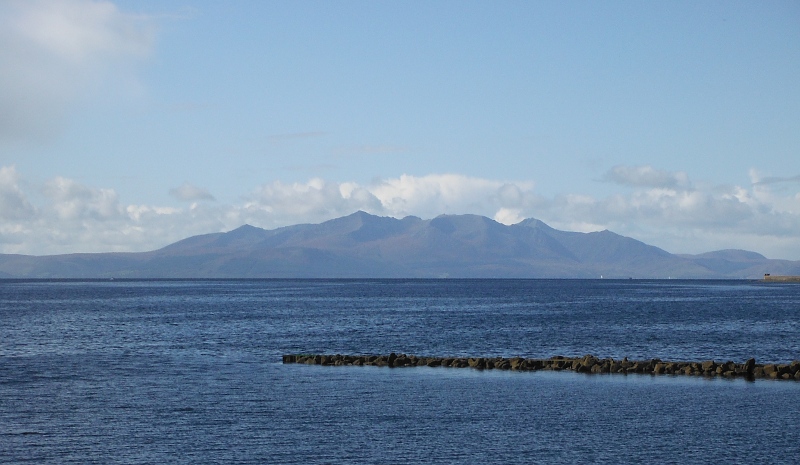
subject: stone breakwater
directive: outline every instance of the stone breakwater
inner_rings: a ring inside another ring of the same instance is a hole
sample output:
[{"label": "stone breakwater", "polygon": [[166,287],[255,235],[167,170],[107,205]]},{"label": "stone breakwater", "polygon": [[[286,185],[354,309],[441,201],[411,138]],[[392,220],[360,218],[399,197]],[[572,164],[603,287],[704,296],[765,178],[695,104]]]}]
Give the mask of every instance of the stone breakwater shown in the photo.
[{"label": "stone breakwater", "polygon": [[358,355],[292,354],[283,356],[283,363],[335,366],[383,366],[393,368],[426,366],[437,367],[488,369],[528,371],[572,371],[582,373],[678,375],[754,379],[800,380],[800,360],[785,364],[759,364],[752,358],[743,363],[735,363],[731,361],[719,362],[712,360],[697,362],[680,362],[655,359],[634,361],[626,358],[619,360],[608,358],[601,359],[589,354],[578,359],[558,356],[546,359],[515,358],[449,357],[426,357],[392,353],[388,355]]}]

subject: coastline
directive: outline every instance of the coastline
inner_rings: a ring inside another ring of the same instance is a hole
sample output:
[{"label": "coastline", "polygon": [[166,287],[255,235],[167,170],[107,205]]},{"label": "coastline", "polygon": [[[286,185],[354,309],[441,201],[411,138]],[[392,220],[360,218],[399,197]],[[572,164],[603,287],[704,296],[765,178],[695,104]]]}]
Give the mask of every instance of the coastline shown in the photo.
[{"label": "coastline", "polygon": [[690,362],[682,361],[664,361],[656,359],[634,361],[626,359],[616,360],[609,358],[601,359],[591,355],[578,358],[571,358],[558,356],[546,359],[535,359],[515,357],[511,358],[457,357],[421,357],[413,355],[391,353],[387,355],[293,354],[283,355],[283,364],[300,364],[334,366],[381,366],[393,368],[426,366],[435,367],[490,369],[526,371],[571,371],[583,373],[674,375],[737,378],[750,380],[761,379],[788,380],[800,381],[800,360],[785,364],[759,364],[752,358],[741,364],[730,361],[718,362],[711,360]]},{"label": "coastline", "polygon": [[770,274],[764,274],[764,282],[771,282],[792,283],[800,283],[800,276],[773,276]]}]

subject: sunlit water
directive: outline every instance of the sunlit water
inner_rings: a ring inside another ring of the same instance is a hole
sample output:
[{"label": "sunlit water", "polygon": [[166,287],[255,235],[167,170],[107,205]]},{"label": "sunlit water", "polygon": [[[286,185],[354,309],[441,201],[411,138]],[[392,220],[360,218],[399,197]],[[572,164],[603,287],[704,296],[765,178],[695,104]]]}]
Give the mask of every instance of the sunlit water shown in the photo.
[{"label": "sunlit water", "polygon": [[787,362],[800,357],[800,286],[739,281],[458,280],[292,281],[0,282],[0,463],[476,463],[793,463],[800,460],[800,383],[669,377],[500,372],[437,368],[324,367],[280,364],[282,353],[401,353],[436,356],[455,355],[547,357],[555,355],[701,360]]}]

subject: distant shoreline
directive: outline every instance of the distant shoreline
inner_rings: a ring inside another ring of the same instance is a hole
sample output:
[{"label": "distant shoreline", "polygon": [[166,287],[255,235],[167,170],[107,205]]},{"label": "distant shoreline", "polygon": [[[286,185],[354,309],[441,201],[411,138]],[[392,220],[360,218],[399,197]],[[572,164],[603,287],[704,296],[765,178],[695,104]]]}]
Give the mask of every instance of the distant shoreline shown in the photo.
[{"label": "distant shoreline", "polygon": [[800,276],[774,276],[770,274],[764,274],[764,281],[771,282],[783,282],[800,283]]},{"label": "distant shoreline", "polygon": [[769,280],[758,278],[731,278],[727,277],[719,278],[642,278],[620,277],[608,278],[586,277],[453,277],[449,278],[435,277],[122,277],[78,277],[74,278],[52,277],[13,277],[0,276],[0,282],[19,283],[33,282],[44,283],[106,283],[153,282],[233,282],[237,281],[250,282],[289,281],[420,281],[565,281],[641,282],[733,282],[762,283]]}]

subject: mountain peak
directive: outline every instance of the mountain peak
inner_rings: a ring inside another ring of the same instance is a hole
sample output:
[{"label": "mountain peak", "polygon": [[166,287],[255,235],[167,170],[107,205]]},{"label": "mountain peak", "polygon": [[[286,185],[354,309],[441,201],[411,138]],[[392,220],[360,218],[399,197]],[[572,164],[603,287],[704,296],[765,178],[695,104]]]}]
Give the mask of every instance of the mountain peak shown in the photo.
[{"label": "mountain peak", "polygon": [[539,229],[547,231],[555,231],[555,229],[551,227],[542,221],[535,218],[527,218],[511,226],[518,227],[524,227],[534,229]]},{"label": "mountain peak", "polygon": [[253,226],[249,224],[245,224],[228,232],[229,233],[251,233],[255,231],[264,231],[264,229]]},{"label": "mountain peak", "polygon": [[259,237],[263,236],[266,231],[265,229],[260,228],[247,224],[241,226],[226,233],[223,235],[232,238],[241,238],[259,236]]},{"label": "mountain peak", "polygon": [[217,247],[240,247],[254,244],[263,240],[269,235],[269,232],[263,229],[246,224],[226,233],[221,234],[214,242],[213,245]]},{"label": "mountain peak", "polygon": [[362,210],[358,210],[358,211],[344,217],[345,218],[359,218],[363,219],[376,218],[380,218],[378,217],[379,216],[373,215]]}]

